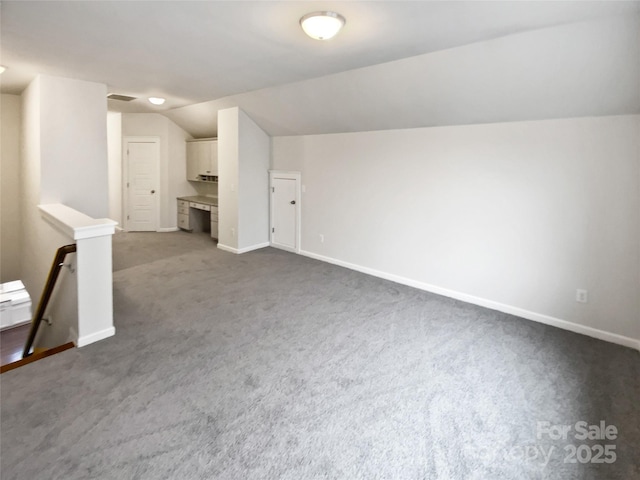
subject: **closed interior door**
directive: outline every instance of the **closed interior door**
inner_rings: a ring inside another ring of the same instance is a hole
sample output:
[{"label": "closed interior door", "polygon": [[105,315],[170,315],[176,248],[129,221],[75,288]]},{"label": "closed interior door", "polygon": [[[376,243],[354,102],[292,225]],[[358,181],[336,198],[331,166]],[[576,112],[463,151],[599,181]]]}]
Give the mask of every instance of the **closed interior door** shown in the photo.
[{"label": "closed interior door", "polygon": [[150,142],[127,142],[128,176],[127,188],[128,192],[127,215],[127,230],[132,231],[157,231],[157,214],[158,210],[157,199],[157,178],[159,158],[159,146],[157,141]]},{"label": "closed interior door", "polygon": [[297,242],[298,232],[298,209],[299,205],[297,193],[298,191],[296,178],[272,177],[271,191],[272,209],[271,242],[275,246],[293,250],[298,248]]}]

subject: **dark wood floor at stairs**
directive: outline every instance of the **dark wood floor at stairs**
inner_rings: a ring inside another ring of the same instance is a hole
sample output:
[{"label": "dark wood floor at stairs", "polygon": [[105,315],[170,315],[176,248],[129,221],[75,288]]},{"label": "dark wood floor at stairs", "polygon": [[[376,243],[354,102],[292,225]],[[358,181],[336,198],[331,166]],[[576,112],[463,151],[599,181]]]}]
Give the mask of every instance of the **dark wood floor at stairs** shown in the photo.
[{"label": "dark wood floor at stairs", "polygon": [[0,365],[3,366],[16,361],[22,359],[22,353],[32,324],[28,323],[26,324],[11,328],[0,332]]},{"label": "dark wood floor at stairs", "polygon": [[53,355],[74,347],[74,343],[70,342],[50,349],[42,350],[38,349],[28,357],[23,359],[22,354],[29,332],[31,324],[27,324],[0,332],[0,374],[39,360],[46,357]]}]

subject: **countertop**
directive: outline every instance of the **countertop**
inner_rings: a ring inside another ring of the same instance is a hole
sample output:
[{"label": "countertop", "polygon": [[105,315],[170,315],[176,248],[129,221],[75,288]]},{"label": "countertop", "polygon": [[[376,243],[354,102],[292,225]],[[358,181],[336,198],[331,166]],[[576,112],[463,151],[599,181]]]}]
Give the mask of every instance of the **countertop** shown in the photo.
[{"label": "countertop", "polygon": [[218,206],[218,197],[199,195],[194,196],[189,196],[177,197],[178,200],[182,200],[190,202],[194,202],[214,206]]}]

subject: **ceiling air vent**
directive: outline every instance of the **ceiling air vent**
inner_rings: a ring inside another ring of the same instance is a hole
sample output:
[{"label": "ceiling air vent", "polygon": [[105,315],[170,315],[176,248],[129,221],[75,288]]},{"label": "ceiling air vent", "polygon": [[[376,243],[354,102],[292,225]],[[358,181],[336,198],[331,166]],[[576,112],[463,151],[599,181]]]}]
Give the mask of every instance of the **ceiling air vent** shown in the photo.
[{"label": "ceiling air vent", "polygon": [[136,99],[136,97],[134,97],[112,93],[107,95],[107,98],[113,100],[118,100],[128,102]]}]

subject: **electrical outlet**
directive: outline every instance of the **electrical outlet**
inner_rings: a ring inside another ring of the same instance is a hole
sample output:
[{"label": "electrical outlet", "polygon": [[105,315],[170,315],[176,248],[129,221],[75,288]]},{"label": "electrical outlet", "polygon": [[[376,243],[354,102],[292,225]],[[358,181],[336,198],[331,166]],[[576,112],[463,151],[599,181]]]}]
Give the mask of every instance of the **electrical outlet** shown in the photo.
[{"label": "electrical outlet", "polygon": [[232,238],[235,238],[235,228],[231,228],[231,234]]},{"label": "electrical outlet", "polygon": [[319,235],[320,241],[322,243],[324,243],[324,235],[322,234]]},{"label": "electrical outlet", "polygon": [[588,301],[588,291],[584,289],[577,289],[576,292],[576,302],[583,303],[587,303]]}]

